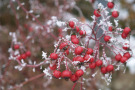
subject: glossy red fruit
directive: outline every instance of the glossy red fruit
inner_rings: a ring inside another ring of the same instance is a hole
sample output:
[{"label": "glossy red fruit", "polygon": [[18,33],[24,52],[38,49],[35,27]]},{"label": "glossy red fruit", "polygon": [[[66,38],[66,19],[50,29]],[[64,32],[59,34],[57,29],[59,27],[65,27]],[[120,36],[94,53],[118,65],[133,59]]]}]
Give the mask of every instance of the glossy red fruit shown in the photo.
[{"label": "glossy red fruit", "polygon": [[75,23],[73,21],[69,21],[69,26],[72,28],[74,28]]},{"label": "glossy red fruit", "polygon": [[27,57],[27,55],[25,54],[23,54],[21,55],[22,59],[26,59]]},{"label": "glossy red fruit", "polygon": [[94,60],[93,56],[92,58],[91,56],[90,62],[92,63]]},{"label": "glossy red fruit", "polygon": [[123,46],[124,51],[125,50],[128,50],[130,48],[126,46]]},{"label": "glossy red fruit", "polygon": [[127,57],[122,57],[120,61],[122,62],[120,63],[124,63],[129,59]]},{"label": "glossy red fruit", "polygon": [[127,38],[128,34],[127,34],[123,32],[121,35],[122,38],[125,39]]},{"label": "glossy red fruit", "polygon": [[79,46],[75,48],[75,53],[76,55],[80,55],[83,51],[83,48],[80,46]]},{"label": "glossy red fruit", "polygon": [[88,48],[86,53],[92,55],[93,53],[93,49],[92,48]]},{"label": "glossy red fruit", "polygon": [[63,77],[61,78],[66,78],[67,79],[71,77],[72,75],[71,71],[67,70],[64,70],[61,75]]},{"label": "glossy red fruit", "polygon": [[14,47],[14,49],[19,49],[21,47],[17,44],[15,44]]},{"label": "glossy red fruit", "polygon": [[22,59],[21,55],[17,57],[17,60],[21,60]]},{"label": "glossy red fruit", "polygon": [[84,62],[84,61],[83,57],[79,56],[78,55],[75,59],[75,61]]},{"label": "glossy red fruit", "polygon": [[30,57],[31,56],[31,52],[29,51],[26,52],[27,57]]},{"label": "glossy red fruit", "polygon": [[101,67],[101,71],[104,75],[105,74],[107,73],[107,68],[105,67]]},{"label": "glossy red fruit", "polygon": [[78,56],[77,57],[73,57],[73,61],[76,61],[76,59]]},{"label": "glossy red fruit", "polygon": [[111,33],[113,31],[113,27],[111,26],[109,26],[108,29]]},{"label": "glossy red fruit", "polygon": [[117,18],[119,16],[119,12],[117,11],[113,11],[112,13],[112,17]]},{"label": "glossy red fruit", "polygon": [[114,70],[114,66],[112,65],[108,65],[106,68],[108,72],[112,72]]},{"label": "glossy red fruit", "polygon": [[65,48],[68,44],[69,43],[64,42],[60,44],[59,48],[61,49]]},{"label": "glossy red fruit", "polygon": [[51,70],[55,70],[57,67],[55,63],[54,65],[50,65],[49,67]]},{"label": "glossy red fruit", "polygon": [[69,50],[68,49],[64,51],[65,53],[65,55],[69,55]]},{"label": "glossy red fruit", "polygon": [[107,7],[108,5],[108,8],[112,9],[114,7],[114,3],[112,2],[108,2]]},{"label": "glossy red fruit", "polygon": [[56,60],[58,57],[59,56],[55,53],[51,53],[50,56],[51,59]]},{"label": "glossy red fruit", "polygon": [[77,25],[76,27],[76,31],[79,32],[80,30],[80,29]]},{"label": "glossy red fruit", "polygon": [[90,57],[87,53],[83,58],[85,60],[91,59],[90,58]]},{"label": "glossy red fruit", "polygon": [[79,77],[83,76],[84,72],[82,69],[80,69],[76,71],[75,74],[78,78]]},{"label": "glossy red fruit", "polygon": [[95,69],[96,67],[96,63],[90,63],[89,66],[90,69]]},{"label": "glossy red fruit", "polygon": [[78,78],[74,73],[70,78],[71,81],[75,82],[79,79]]},{"label": "glossy red fruit", "polygon": [[128,60],[131,56],[129,52],[126,52],[123,56],[128,58]]},{"label": "glossy red fruit", "polygon": [[96,17],[100,17],[101,15],[100,16],[100,11],[96,9],[95,11],[94,9],[94,14]]},{"label": "glossy red fruit", "polygon": [[122,31],[126,34],[129,34],[131,31],[132,30],[128,27],[124,27],[126,28]]},{"label": "glossy red fruit", "polygon": [[71,35],[71,40],[75,38],[77,38],[76,35]]},{"label": "glossy red fruit", "polygon": [[53,76],[56,78],[60,78],[61,76],[61,72],[57,70],[53,71]]},{"label": "glossy red fruit", "polygon": [[96,66],[101,66],[103,64],[102,60],[97,60],[96,62]]},{"label": "glossy red fruit", "polygon": [[84,30],[80,30],[79,33],[81,35],[86,35],[86,31]]},{"label": "glossy red fruit", "polygon": [[115,57],[116,61],[120,61],[122,57],[122,55],[121,54],[117,54]]},{"label": "glossy red fruit", "polygon": [[107,42],[112,38],[109,36],[105,36],[104,39],[105,42]]},{"label": "glossy red fruit", "polygon": [[77,38],[73,38],[75,39],[71,39],[72,43],[77,44],[79,44],[79,39]]}]

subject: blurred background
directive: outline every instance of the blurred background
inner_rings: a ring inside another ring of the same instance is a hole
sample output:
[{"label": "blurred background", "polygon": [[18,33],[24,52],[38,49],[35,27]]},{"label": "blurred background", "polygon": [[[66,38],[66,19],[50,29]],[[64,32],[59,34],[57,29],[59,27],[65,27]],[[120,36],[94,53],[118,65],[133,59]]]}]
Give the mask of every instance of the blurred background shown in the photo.
[{"label": "blurred background", "polygon": [[[17,62],[13,61],[9,61],[9,53],[8,51],[11,46],[12,40],[11,36],[9,36],[9,32],[13,32],[20,33],[22,34],[17,34],[18,41],[20,42],[24,42],[26,41],[25,45],[25,48],[29,49],[32,53],[31,59],[32,63],[34,61],[38,62],[42,61],[42,51],[46,51],[48,54],[51,53],[54,48],[53,43],[54,45],[54,39],[51,37],[46,35],[40,35],[42,31],[37,34],[37,30],[34,27],[40,25],[34,20],[24,11],[26,10],[18,9],[18,4],[16,0],[12,0],[12,2],[9,0],[0,0],[0,90],[8,90],[9,87],[14,86],[21,83],[22,82],[26,79],[39,74],[43,72],[43,71],[38,68],[36,68],[36,72],[32,72],[32,68],[25,68],[21,71],[19,71],[14,68],[17,64]],[[47,24],[49,19],[50,20],[52,16],[56,16],[60,20],[66,20],[70,19],[67,17],[74,17],[85,23],[85,22],[89,22],[92,20],[91,17],[93,14],[93,12],[96,7],[97,3],[102,3],[105,7],[107,3],[107,1],[103,0],[17,0],[25,3],[24,7],[28,10],[33,10],[35,16],[41,15],[38,19],[43,25]],[[96,75],[96,76],[93,83],[96,82],[95,87],[91,84],[90,86],[86,85],[85,86],[87,90],[100,90],[98,89],[105,90],[135,90],[135,65],[133,61],[131,66],[131,64],[128,65],[128,66],[125,73],[123,73],[123,72],[125,68],[113,73],[113,78],[111,84],[107,86],[105,81],[101,79],[100,75]],[[55,79],[49,80],[48,78],[42,77],[38,79],[36,79],[26,84],[21,88],[16,90],[71,90],[73,84],[71,81],[59,80]],[[135,26],[135,1],[133,0],[114,0],[116,6],[115,9],[118,9],[120,13],[119,20],[119,27],[123,28],[129,25],[133,33],[134,32]],[[30,36],[28,35],[35,36],[31,39],[34,39],[34,43],[31,42],[26,40],[27,36]],[[52,28],[56,30],[52,32],[57,36],[59,35],[57,26]],[[79,85],[75,88],[75,90],[79,90]],[[49,27],[50,30],[53,29]],[[26,18],[29,17],[28,19]]]}]

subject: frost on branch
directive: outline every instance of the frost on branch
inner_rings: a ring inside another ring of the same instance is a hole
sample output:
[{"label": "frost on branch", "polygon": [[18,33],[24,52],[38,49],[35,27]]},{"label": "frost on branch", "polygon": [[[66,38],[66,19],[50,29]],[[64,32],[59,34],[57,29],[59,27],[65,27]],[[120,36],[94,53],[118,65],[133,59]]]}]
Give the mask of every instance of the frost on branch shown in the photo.
[{"label": "frost on branch", "polygon": [[[24,24],[25,28],[29,30],[29,32],[23,43],[18,41],[16,34],[18,33],[9,33],[12,38],[12,44],[8,51],[10,54],[9,59],[15,60],[19,65],[15,66],[15,69],[18,69],[20,71],[25,67],[31,67],[34,73],[38,68],[43,71],[43,75],[50,78],[70,80],[75,83],[80,83],[82,89],[82,86],[91,82],[98,75],[109,85],[111,82],[112,76],[114,72],[120,70],[122,66],[124,69],[126,64],[132,57],[132,51],[130,45],[130,35],[131,31],[130,27],[120,28],[119,23],[117,19],[119,15],[119,11],[113,8],[115,3],[111,2],[111,5],[107,5],[107,7],[103,6],[100,2],[96,7],[94,11],[94,15],[90,17],[93,19],[90,23],[82,22],[75,18],[71,18],[67,15],[65,11],[63,15],[65,15],[66,19],[65,21],[61,19],[57,16],[51,16],[48,21],[47,19],[43,24],[39,22],[38,18],[40,17],[40,14],[34,16],[33,14],[38,12],[34,12],[34,6],[32,6],[30,10],[24,10],[26,14],[26,18],[31,17],[32,20],[38,22],[38,24],[33,23],[29,23],[25,25]],[[35,56],[36,50],[41,50],[47,47],[51,45],[51,48],[55,48],[50,53],[42,51],[42,61],[38,60],[38,65],[35,60],[30,59]],[[30,43],[35,44],[36,41],[42,45],[37,48],[33,48],[29,50],[30,46],[25,47],[25,44]],[[73,8],[75,4],[73,1],[73,3],[66,5],[64,9]],[[53,45],[49,44],[45,45],[44,43],[46,39],[48,44],[52,39]],[[59,13],[63,12],[63,7],[65,6],[60,6],[60,10]],[[29,3],[36,5],[39,3],[32,1]],[[19,3],[18,9],[23,8]],[[56,0],[54,5],[59,5]],[[36,36],[39,36],[38,41]],[[80,11],[80,9],[77,10]],[[39,11],[40,12],[43,10]],[[32,53],[32,57],[31,56]]]}]

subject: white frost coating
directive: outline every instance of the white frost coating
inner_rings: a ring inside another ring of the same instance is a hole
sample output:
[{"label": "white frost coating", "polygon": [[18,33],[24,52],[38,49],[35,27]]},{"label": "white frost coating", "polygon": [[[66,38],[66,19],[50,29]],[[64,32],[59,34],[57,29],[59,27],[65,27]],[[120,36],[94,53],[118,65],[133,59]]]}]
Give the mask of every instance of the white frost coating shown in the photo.
[{"label": "white frost coating", "polygon": [[35,72],[35,68],[33,68],[33,72]]},{"label": "white frost coating", "polygon": [[29,13],[33,13],[33,10],[30,10]]},{"label": "white frost coating", "polygon": [[20,72],[23,68],[23,67],[19,65],[17,66],[14,67],[14,68],[19,70]]},{"label": "white frost coating", "polygon": [[115,20],[114,18],[114,22],[117,28],[118,25],[118,21],[120,20]]},{"label": "white frost coating", "polygon": [[98,6],[98,8],[103,9],[104,8],[103,4],[99,3]]},{"label": "white frost coating", "polygon": [[85,73],[86,71],[85,72],[86,68],[87,67],[82,66],[81,66],[80,70],[81,68]]},{"label": "white frost coating", "polygon": [[51,76],[51,75],[48,70],[48,69],[45,68],[43,71],[44,72],[46,76]]},{"label": "white frost coating", "polygon": [[66,25],[66,23],[61,21],[57,21],[56,23],[58,27],[62,27],[62,26]]},{"label": "white frost coating", "polygon": [[72,64],[76,65],[81,62],[77,61],[73,61]]},{"label": "white frost coating", "polygon": [[108,73],[104,75],[106,76],[104,77],[100,77],[105,80],[108,86],[111,82],[112,76],[113,75]]},{"label": "white frost coating", "polygon": [[42,57],[43,59],[47,59],[47,52],[46,54],[43,50],[42,53]]},{"label": "white frost coating", "polygon": [[97,73],[96,71],[93,75],[92,73],[92,77],[95,77]]},{"label": "white frost coating", "polygon": [[69,40],[70,40],[71,35],[70,37],[70,35],[66,35],[66,39]]}]

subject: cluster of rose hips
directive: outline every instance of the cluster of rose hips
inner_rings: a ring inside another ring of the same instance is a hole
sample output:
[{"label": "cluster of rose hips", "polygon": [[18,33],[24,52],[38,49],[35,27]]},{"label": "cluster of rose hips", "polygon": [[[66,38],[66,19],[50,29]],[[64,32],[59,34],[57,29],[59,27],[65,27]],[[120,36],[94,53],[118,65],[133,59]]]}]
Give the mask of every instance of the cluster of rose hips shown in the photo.
[{"label": "cluster of rose hips", "polygon": [[[69,54],[69,50],[71,50],[72,49],[75,54],[71,62],[73,64],[73,62],[77,62],[77,64],[74,64],[75,67],[78,67],[74,74],[68,67],[67,69],[61,72],[59,68],[57,71],[58,61],[58,59],[63,56],[59,55],[61,54],[55,52],[50,54],[50,57],[53,62],[55,62],[52,66],[50,63],[50,69],[53,70],[53,76],[56,78],[61,78],[61,77],[65,79],[69,79],[74,82],[76,82],[79,78],[79,77],[83,76],[84,72],[80,67],[83,66],[87,67],[85,68],[96,69],[94,68],[99,67],[101,71],[102,74],[110,73],[114,71],[114,65],[110,64],[106,65],[103,64],[103,60],[97,59],[94,56],[94,52],[92,48],[87,48],[80,46],[79,47],[79,42],[81,38],[86,36],[87,35],[86,31],[81,29],[74,21],[69,21],[68,23],[69,27],[73,30],[74,33],[72,34],[70,38],[71,42],[66,41],[68,42],[63,41],[59,46],[60,51],[64,52],[63,53],[63,55],[67,56]],[[130,52],[128,52],[129,48],[126,42],[125,45],[123,47],[124,50],[126,50],[126,53],[124,53],[123,57],[120,53],[115,55],[115,60],[122,63],[125,63],[131,56]],[[122,38],[125,39],[127,38],[131,31],[132,30],[128,27],[126,27],[123,31],[121,35]],[[104,38],[105,44],[109,43],[112,37],[106,34],[105,34]],[[101,16],[101,11],[103,10],[97,9],[95,11],[94,9],[94,14],[97,18]],[[112,26],[108,26],[108,32],[112,32],[112,33],[116,31],[116,28]],[[115,10],[112,13],[112,17],[117,18],[119,16],[119,12]],[[111,9],[114,7],[114,3],[112,2],[108,2],[107,6]],[[73,48],[69,46],[71,45],[75,46],[74,50]],[[62,61],[64,60],[64,56],[61,60]],[[71,43],[72,41],[72,45]]]},{"label": "cluster of rose hips", "polygon": [[[95,11],[94,9],[94,14],[96,17],[100,17],[102,15],[100,14],[101,10],[100,9],[96,9]],[[117,18],[119,16],[119,12],[117,10],[113,10],[112,13],[112,17]],[[108,2],[107,7],[108,5],[109,10],[110,9],[114,8],[114,3],[112,2]]]},{"label": "cluster of rose hips", "polygon": [[[22,60],[26,59],[26,58],[31,56],[31,52],[29,51],[25,51],[27,52],[20,54],[22,55],[16,55],[17,59],[17,60],[21,60],[24,59]],[[14,50],[19,50],[20,49],[20,45],[19,44],[15,44],[14,46]]]}]

